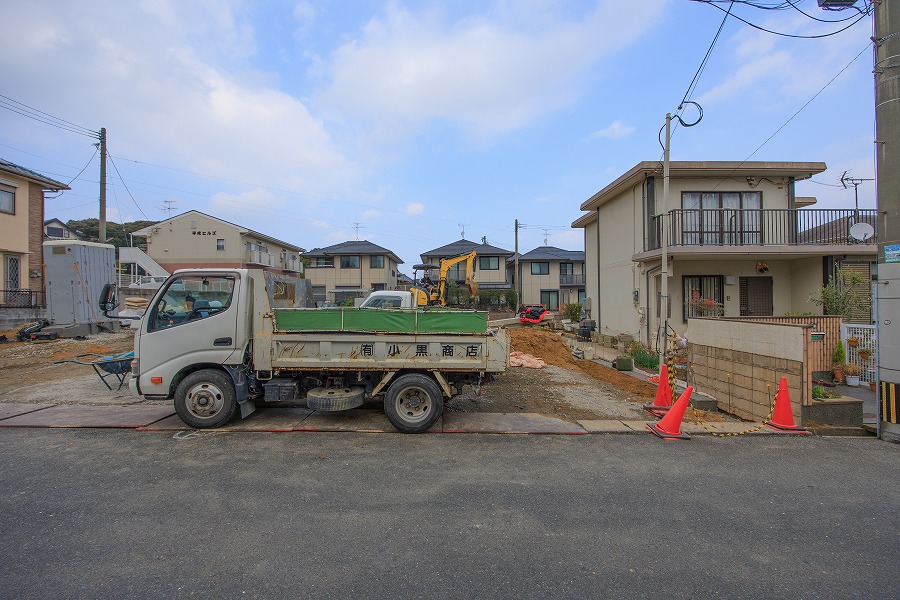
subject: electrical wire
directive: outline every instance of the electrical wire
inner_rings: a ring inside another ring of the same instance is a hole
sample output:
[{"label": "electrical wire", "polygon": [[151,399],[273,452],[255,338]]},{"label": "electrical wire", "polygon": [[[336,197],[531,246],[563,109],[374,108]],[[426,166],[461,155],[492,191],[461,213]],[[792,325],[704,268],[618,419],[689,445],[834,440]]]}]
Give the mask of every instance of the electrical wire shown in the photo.
[{"label": "electrical wire", "polygon": [[0,108],[4,108],[10,111],[42,123],[50,125],[70,132],[89,137],[99,139],[99,132],[86,128],[54,116],[13,99],[7,96],[0,94]]},{"label": "electrical wire", "polygon": [[111,153],[110,154],[107,148],[107,155],[117,174],[124,187],[132,201],[137,208],[140,213],[144,216],[145,220],[149,220],[149,219],[140,206],[134,197],[120,173]]},{"label": "electrical wire", "polygon": [[[862,20],[870,12],[868,11],[861,11],[861,14],[854,21],[842,28],[835,31],[824,34],[810,35],[804,35],[784,33],[768,29],[755,24],[734,14],[730,15],[734,18],[758,30],[768,33],[784,37],[799,39],[818,39],[832,36],[842,32],[852,27]],[[691,0],[707,4],[721,11],[726,12],[725,9],[719,6],[714,2],[710,0]]]}]

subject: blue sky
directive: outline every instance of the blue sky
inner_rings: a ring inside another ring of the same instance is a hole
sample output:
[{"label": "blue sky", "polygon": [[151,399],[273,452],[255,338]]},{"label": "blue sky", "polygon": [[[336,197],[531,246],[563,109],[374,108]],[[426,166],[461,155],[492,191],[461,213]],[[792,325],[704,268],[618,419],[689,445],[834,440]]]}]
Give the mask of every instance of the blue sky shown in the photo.
[{"label": "blue sky", "polygon": [[[583,201],[639,161],[662,157],[657,135],[667,112],[675,113],[725,14],[712,5],[684,0],[603,1],[507,0],[469,2],[165,0],[0,2],[7,27],[0,39],[1,95],[90,130],[107,127],[109,154],[108,218],[113,221],[164,220],[167,203],[175,215],[193,208],[309,249],[362,238],[398,253],[408,273],[422,252],[465,238],[513,250],[515,218],[520,221],[519,248],[522,254],[544,243],[572,250],[583,250],[583,231],[569,227]],[[677,128],[672,141],[672,160],[825,161],[828,171],[798,186],[798,195],[818,197],[818,208],[853,207],[853,190],[835,186],[845,170],[857,178],[874,178],[871,16],[839,34],[817,39],[795,39],[765,33],[729,17],[691,98],[703,107],[703,119],[695,128]],[[0,109],[0,157],[70,184],[73,190],[47,202],[46,217],[64,220],[98,216],[99,165],[92,139]],[[847,25],[820,23],[794,10],[761,10],[736,4],[732,13],[766,29],[797,35],[820,35]],[[851,17],[856,11],[824,12],[811,0],[794,2],[812,17],[833,20]],[[874,181],[859,186],[860,207],[874,207]]]}]

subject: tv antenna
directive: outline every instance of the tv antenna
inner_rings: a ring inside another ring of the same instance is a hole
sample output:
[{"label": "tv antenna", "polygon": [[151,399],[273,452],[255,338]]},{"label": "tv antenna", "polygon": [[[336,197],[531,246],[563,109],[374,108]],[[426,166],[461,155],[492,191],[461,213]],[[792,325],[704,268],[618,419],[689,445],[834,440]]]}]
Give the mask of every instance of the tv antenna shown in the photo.
[{"label": "tv antenna", "polygon": [[353,222],[353,227],[355,231],[356,237],[356,241],[359,241],[359,231],[361,224],[358,222]]},{"label": "tv antenna", "polygon": [[547,229],[543,229],[544,235],[544,240],[543,245],[546,246],[548,245],[548,240],[549,230]]},{"label": "tv antenna", "polygon": [[846,171],[841,175],[840,181],[844,188],[848,190],[848,184],[854,186],[855,198],[855,211],[854,215],[857,220],[859,219],[858,213],[859,209],[858,202],[858,187],[862,182],[869,181],[874,181],[874,179],[848,177],[848,171]]},{"label": "tv antenna", "polygon": [[461,227],[461,232],[460,232],[462,240],[463,239],[465,239],[465,224],[464,224],[461,223],[457,225]]},{"label": "tv antenna", "polygon": [[167,218],[171,218],[171,214],[174,209],[174,203],[177,201],[171,200],[164,200],[164,207],[161,209],[168,214]]}]

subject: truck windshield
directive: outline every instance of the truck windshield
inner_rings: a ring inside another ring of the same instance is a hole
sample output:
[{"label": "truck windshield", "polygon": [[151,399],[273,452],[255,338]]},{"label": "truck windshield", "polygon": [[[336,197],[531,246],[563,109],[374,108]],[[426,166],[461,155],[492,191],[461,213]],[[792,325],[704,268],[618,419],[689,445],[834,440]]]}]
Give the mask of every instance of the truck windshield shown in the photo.
[{"label": "truck windshield", "polygon": [[213,276],[187,275],[173,278],[165,288],[163,294],[150,311],[148,319],[148,332],[172,327],[193,321],[208,318],[228,310],[232,301],[235,280],[233,276]]},{"label": "truck windshield", "polygon": [[400,308],[402,305],[402,299],[398,296],[381,296],[367,300],[360,306],[363,308]]}]

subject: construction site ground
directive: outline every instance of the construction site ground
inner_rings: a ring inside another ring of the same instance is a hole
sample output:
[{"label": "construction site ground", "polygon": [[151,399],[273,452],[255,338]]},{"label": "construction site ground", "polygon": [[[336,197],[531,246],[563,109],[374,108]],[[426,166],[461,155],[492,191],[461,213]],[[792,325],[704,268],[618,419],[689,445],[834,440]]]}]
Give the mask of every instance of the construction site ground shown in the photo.
[{"label": "construction site ground", "polygon": [[[435,431],[553,433],[620,432],[645,431],[645,422],[655,420],[640,407],[654,399],[656,387],[639,374],[616,371],[599,360],[575,359],[569,342],[558,333],[541,327],[508,327],[512,349],[542,359],[547,365],[541,368],[513,367],[478,389],[468,389],[445,404],[444,418],[435,426]],[[92,335],[84,339],[62,339],[43,342],[0,342],[0,426],[89,426],[96,416],[122,414],[125,424],[152,429],[188,429],[175,415],[170,402],[146,401],[131,395],[125,384],[120,390],[114,377],[107,377],[113,388],[109,391],[90,366],[59,362],[89,353],[108,357],[126,352],[133,348],[133,336],[129,329],[117,332]],[[234,420],[228,428],[258,430],[394,431],[375,402],[357,410],[340,413],[312,413],[300,402],[262,406],[251,418]],[[750,428],[754,424],[738,422],[719,413],[688,409],[684,419],[685,432],[734,432]],[[139,411],[109,411],[115,407],[143,409]],[[14,340],[16,329],[0,333]],[[110,416],[108,427],[120,421]]]}]

